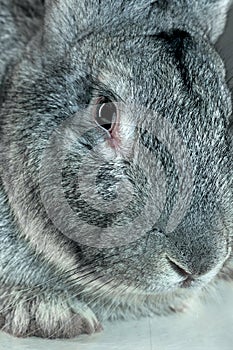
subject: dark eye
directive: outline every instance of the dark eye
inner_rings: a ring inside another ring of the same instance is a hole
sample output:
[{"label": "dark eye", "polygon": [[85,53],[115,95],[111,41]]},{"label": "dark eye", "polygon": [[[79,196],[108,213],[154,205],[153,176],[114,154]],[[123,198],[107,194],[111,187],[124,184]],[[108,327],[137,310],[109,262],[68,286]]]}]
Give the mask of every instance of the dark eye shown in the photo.
[{"label": "dark eye", "polygon": [[99,98],[97,102],[97,104],[94,117],[97,124],[109,132],[112,131],[113,128],[117,120],[117,109],[116,104],[108,99],[104,98]]}]

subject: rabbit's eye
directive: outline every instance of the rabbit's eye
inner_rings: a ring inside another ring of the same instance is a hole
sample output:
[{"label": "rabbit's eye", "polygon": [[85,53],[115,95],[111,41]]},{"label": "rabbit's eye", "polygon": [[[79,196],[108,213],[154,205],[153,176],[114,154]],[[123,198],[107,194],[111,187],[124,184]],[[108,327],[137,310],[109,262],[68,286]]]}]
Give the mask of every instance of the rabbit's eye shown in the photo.
[{"label": "rabbit's eye", "polygon": [[114,102],[107,100],[109,99],[103,98],[99,98],[97,106],[95,112],[95,120],[98,125],[103,128],[109,132],[112,131],[117,120],[117,108]]}]

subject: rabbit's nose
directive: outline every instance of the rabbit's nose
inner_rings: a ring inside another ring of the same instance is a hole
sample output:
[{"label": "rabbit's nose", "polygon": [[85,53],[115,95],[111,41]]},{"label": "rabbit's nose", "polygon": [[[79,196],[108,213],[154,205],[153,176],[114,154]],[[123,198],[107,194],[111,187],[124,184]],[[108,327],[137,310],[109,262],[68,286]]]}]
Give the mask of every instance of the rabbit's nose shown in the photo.
[{"label": "rabbit's nose", "polygon": [[228,242],[226,239],[224,229],[221,235],[220,234],[223,228],[220,224],[216,229],[208,229],[203,225],[197,225],[189,224],[189,222],[184,222],[178,229],[170,234],[166,234],[166,255],[168,259],[167,263],[170,265],[170,269],[177,272],[175,273],[184,278],[191,277],[194,279],[207,279],[216,274],[221,268],[228,254]]},{"label": "rabbit's nose", "polygon": [[191,287],[197,278],[197,276],[193,277],[195,276],[193,275],[186,269],[182,267],[176,262],[170,259],[170,257],[167,257],[167,259],[172,269],[176,271],[182,278],[183,276],[183,280],[180,285],[183,288],[187,288]]},{"label": "rabbit's nose", "polygon": [[191,277],[192,275],[188,270],[181,266],[176,262],[168,256],[167,255],[167,260],[172,269],[182,277],[187,278]]}]

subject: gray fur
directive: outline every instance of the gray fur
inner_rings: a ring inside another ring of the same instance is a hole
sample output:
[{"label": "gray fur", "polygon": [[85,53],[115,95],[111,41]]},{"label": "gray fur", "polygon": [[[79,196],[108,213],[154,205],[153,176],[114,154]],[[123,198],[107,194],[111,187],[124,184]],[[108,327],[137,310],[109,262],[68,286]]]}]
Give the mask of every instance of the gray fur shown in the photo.
[{"label": "gray fur", "polygon": [[[107,319],[127,318],[182,311],[188,306],[192,299],[216,283],[219,278],[232,279],[232,248],[233,213],[231,97],[225,81],[225,68],[213,45],[223,30],[227,11],[233,1],[219,0],[203,0],[145,1],[47,0],[0,0],[0,176],[0,328],[16,336],[69,337],[101,330],[100,322]],[[114,154],[105,142],[106,133],[96,127],[91,111],[95,98],[104,93],[123,102],[121,117],[122,148]],[[56,192],[55,181],[62,168],[62,188],[74,216],[67,220]],[[91,183],[91,177],[97,165],[105,161],[97,188],[102,197],[102,212],[86,203],[86,196],[94,206],[99,197]],[[134,190],[133,200],[121,213],[108,211],[113,207],[114,196],[121,191],[126,199],[132,195],[132,185]],[[76,188],[76,180],[85,156],[88,171],[84,177],[84,192],[80,194],[80,185]],[[146,211],[141,224],[142,234],[131,239],[130,225],[137,230],[136,222],[146,202]],[[196,283],[181,287],[184,270],[196,279]],[[107,222],[112,232],[101,241],[101,233],[106,228]],[[93,244],[93,232],[86,230],[85,222],[95,227]],[[70,238],[79,234],[88,244]],[[63,230],[54,223],[54,217],[58,218]],[[160,184],[163,174],[164,168],[166,181]],[[168,194],[163,203],[163,190]],[[52,143],[54,129],[56,144]]]}]

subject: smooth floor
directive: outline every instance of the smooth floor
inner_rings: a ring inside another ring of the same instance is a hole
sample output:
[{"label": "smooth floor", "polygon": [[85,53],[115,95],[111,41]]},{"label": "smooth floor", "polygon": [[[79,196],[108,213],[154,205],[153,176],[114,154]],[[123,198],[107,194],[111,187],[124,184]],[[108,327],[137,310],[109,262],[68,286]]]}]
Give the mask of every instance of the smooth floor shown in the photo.
[{"label": "smooth floor", "polygon": [[91,336],[82,336],[78,338],[69,340],[45,340],[37,338],[17,339],[0,332],[0,350],[106,350],[193,350],[233,350],[233,282],[231,284],[221,284],[216,290],[212,290],[207,301],[195,301],[186,313],[174,315],[167,317],[156,317],[152,319],[146,318],[136,321],[125,322],[125,321],[104,324],[104,332]]}]

